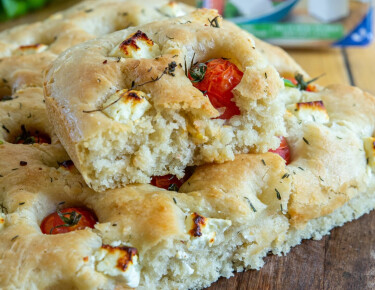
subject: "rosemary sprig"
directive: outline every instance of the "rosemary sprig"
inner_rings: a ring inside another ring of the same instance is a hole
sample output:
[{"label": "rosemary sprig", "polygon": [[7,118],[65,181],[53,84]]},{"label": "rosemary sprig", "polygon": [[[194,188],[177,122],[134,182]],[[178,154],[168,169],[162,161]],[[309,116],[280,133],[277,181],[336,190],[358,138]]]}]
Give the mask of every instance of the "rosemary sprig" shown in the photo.
[{"label": "rosemary sprig", "polygon": [[[169,75],[173,77],[175,76],[175,68],[177,67],[177,63],[174,61],[170,62],[160,75],[155,78],[155,79],[151,77],[151,80],[145,82],[140,84],[135,84],[135,82],[133,81],[130,89],[126,90],[128,92],[138,87],[144,86],[144,85],[155,82],[159,80],[165,75]],[[97,109],[91,110],[84,110],[83,113],[90,113],[95,112],[102,111],[115,104],[116,103],[121,100],[122,96],[122,94],[119,98],[107,105]]]},{"label": "rosemary sprig", "polygon": [[[69,227],[74,226],[78,224],[82,216],[81,214],[77,214],[77,212],[75,211],[63,213],[58,209],[57,208],[57,213],[60,218],[64,223],[65,224],[54,226],[56,227],[52,227],[50,231],[50,234],[52,234],[53,230],[57,228],[64,227]],[[68,215],[68,217],[65,216]]]},{"label": "rosemary sprig", "polygon": [[219,15],[217,16],[211,20],[208,18],[208,20],[210,24],[211,27],[220,28],[220,26],[218,20],[220,17]]},{"label": "rosemary sprig", "polygon": [[207,65],[204,63],[198,63],[190,68],[189,73],[192,79],[191,81],[194,83],[200,82],[204,79],[206,71],[207,71]]}]

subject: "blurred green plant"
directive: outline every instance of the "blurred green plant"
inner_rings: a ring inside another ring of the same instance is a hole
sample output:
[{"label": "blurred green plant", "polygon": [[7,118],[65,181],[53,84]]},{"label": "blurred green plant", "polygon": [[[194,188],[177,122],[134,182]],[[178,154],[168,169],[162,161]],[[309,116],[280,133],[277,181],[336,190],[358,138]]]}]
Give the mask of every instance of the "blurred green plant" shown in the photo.
[{"label": "blurred green plant", "polygon": [[51,0],[0,0],[0,21],[2,21],[13,18],[25,14],[30,11],[33,10],[37,9],[43,6],[48,2]]}]

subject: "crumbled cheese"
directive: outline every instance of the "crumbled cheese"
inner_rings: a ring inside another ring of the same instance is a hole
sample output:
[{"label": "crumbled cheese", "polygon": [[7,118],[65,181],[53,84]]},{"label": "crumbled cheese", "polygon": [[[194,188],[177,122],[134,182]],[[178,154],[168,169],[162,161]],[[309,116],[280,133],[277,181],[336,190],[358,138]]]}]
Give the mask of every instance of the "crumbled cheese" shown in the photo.
[{"label": "crumbled cheese", "polygon": [[96,270],[119,280],[129,287],[136,287],[139,285],[140,277],[140,268],[138,262],[138,257],[137,250],[134,248],[123,246],[118,246],[104,245],[95,253],[94,257],[96,266]]},{"label": "crumbled cheese", "polygon": [[5,221],[5,214],[4,213],[0,213],[0,229],[1,231],[4,227]]},{"label": "crumbled cheese", "polygon": [[329,117],[326,109],[323,103],[323,101],[314,101],[312,102],[298,103],[287,106],[287,110],[295,116],[300,120],[306,122],[314,122],[323,124],[329,122]]},{"label": "crumbled cheese", "polygon": [[146,94],[140,91],[131,90],[129,91],[125,89],[117,92],[108,98],[106,102],[102,105],[105,109],[102,111],[109,117],[118,122],[122,123],[126,123],[130,121],[134,121],[142,117],[148,109],[152,108],[150,104],[146,98]]},{"label": "crumbled cheese", "polygon": [[182,9],[179,4],[173,1],[170,2],[164,5],[159,8],[160,13],[161,13],[168,17],[178,17],[183,16],[186,14]]},{"label": "crumbled cheese", "polygon": [[375,138],[373,137],[366,137],[368,138],[364,138],[364,147],[365,149],[368,166],[375,172]]},{"label": "crumbled cheese", "polygon": [[28,55],[38,53],[45,51],[48,47],[47,45],[43,44],[35,44],[33,45],[24,45],[19,47],[12,53],[15,55]]},{"label": "crumbled cheese", "polygon": [[146,34],[138,30],[136,33],[132,34],[125,40],[118,45],[111,51],[110,56],[116,57],[133,58],[139,59],[144,58],[155,58],[161,54],[159,46],[150,39],[148,38]]},{"label": "crumbled cheese", "polygon": [[216,239],[217,234],[225,231],[231,225],[231,221],[222,219],[207,218],[200,215],[196,213],[194,213],[186,217],[185,222],[187,230],[191,237],[191,242],[190,246],[194,247],[199,248],[207,246],[212,246]]}]

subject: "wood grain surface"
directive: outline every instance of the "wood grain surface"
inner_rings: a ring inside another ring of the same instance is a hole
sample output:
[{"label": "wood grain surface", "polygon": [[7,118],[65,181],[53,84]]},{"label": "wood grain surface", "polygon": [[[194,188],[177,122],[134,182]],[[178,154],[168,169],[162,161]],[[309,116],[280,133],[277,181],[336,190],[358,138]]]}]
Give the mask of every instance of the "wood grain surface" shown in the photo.
[{"label": "wood grain surface", "polygon": [[[241,273],[237,273],[230,279],[222,278],[207,289],[212,290],[238,289],[375,289],[375,212],[371,212],[357,220],[346,224],[342,227],[333,229],[330,235],[318,241],[308,240],[303,241],[301,245],[294,247],[287,256],[276,256],[270,255],[265,258],[266,264],[260,271],[251,270]],[[325,74],[319,81],[322,86],[334,83],[342,83],[355,85],[375,95],[375,43],[365,48],[339,48],[323,50],[292,50],[288,51],[305,69],[312,77]],[[69,0],[64,1],[56,0],[54,5],[50,5],[45,9],[16,20],[0,24],[0,31],[21,23],[28,23],[46,18],[49,14],[69,6],[79,1]]]}]

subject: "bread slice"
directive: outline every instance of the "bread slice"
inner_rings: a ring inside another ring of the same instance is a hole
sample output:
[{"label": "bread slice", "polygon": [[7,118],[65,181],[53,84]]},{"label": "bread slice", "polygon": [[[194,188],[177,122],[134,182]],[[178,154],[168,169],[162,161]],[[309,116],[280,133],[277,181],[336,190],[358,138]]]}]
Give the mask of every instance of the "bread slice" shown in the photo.
[{"label": "bread slice", "polygon": [[[89,186],[96,190],[119,187],[131,183],[148,183],[151,176],[173,174],[183,177],[185,166],[211,162],[222,162],[234,159],[234,154],[252,152],[264,152],[279,145],[277,136],[285,134],[282,119],[285,109],[276,97],[283,86],[282,80],[277,72],[257,50],[250,35],[230,25],[228,30],[214,10],[200,10],[187,16],[159,22],[118,32],[77,46],[62,54],[47,72],[45,82],[45,96],[50,118],[60,139]],[[244,74],[240,83],[233,89],[234,101],[241,113],[227,120],[217,119],[221,114],[204,94],[193,86],[186,74],[194,62],[205,62],[214,58],[225,58],[235,64]],[[133,43],[142,48],[133,50]],[[217,26],[206,19],[218,21]]]}]

